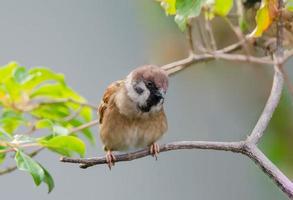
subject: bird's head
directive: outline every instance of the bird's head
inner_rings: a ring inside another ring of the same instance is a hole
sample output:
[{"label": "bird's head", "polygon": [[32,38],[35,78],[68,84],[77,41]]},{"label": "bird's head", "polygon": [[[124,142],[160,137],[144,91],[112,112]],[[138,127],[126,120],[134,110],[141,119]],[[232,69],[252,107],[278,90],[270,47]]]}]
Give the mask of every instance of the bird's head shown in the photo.
[{"label": "bird's head", "polygon": [[147,65],[136,68],[127,76],[125,85],[126,87],[127,94],[131,101],[135,103],[137,108],[142,112],[146,113],[147,112],[153,112],[160,111],[164,102],[165,95],[168,87],[168,76],[166,72],[160,68],[156,66],[152,65]]}]

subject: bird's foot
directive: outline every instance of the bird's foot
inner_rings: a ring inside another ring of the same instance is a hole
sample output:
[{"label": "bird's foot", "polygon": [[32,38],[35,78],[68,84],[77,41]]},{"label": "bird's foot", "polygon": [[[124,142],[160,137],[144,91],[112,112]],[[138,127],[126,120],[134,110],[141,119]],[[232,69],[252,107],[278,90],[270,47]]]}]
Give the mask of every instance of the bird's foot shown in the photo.
[{"label": "bird's foot", "polygon": [[160,152],[160,146],[158,144],[154,143],[150,146],[150,153],[154,158],[155,156],[156,161],[157,160],[159,152]]},{"label": "bird's foot", "polygon": [[107,151],[106,156],[105,155],[107,163],[110,170],[111,170],[112,166],[116,165],[115,164],[116,159],[113,153],[111,152],[113,151]]}]

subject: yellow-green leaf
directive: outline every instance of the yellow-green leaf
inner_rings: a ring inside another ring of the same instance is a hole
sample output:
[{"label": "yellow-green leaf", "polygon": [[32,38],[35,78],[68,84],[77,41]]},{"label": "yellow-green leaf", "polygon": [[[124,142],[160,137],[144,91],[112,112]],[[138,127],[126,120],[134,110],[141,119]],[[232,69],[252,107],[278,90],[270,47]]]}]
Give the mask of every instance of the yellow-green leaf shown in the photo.
[{"label": "yellow-green leaf", "polygon": [[214,9],[213,9],[215,14],[222,16],[226,16],[229,13],[233,6],[233,0],[215,0]]},{"label": "yellow-green leaf", "polygon": [[176,0],[159,0],[161,3],[161,5],[164,9],[167,15],[175,15],[176,13]]},{"label": "yellow-green leaf", "polygon": [[0,118],[0,124],[1,128],[11,135],[12,134],[16,131],[18,127],[22,125],[26,125],[27,124],[27,120],[23,117],[21,113],[13,111],[14,110],[3,110],[2,114]]},{"label": "yellow-green leaf", "polygon": [[7,78],[11,77],[13,71],[18,67],[20,66],[15,62],[10,62],[10,63],[4,66],[0,67],[0,84],[5,82]]},{"label": "yellow-green leaf", "polygon": [[252,33],[249,35],[253,37],[258,37],[262,36],[263,32],[265,32],[270,26],[274,20],[277,16],[278,10],[277,12],[278,5],[278,1],[276,0],[262,0],[261,6],[260,7],[257,12],[256,17],[256,27]]},{"label": "yellow-green leaf", "polygon": [[51,129],[52,128],[54,124],[51,120],[47,119],[42,119],[38,120],[35,124],[35,128],[40,129],[47,128]]},{"label": "yellow-green leaf", "polygon": [[55,81],[61,84],[65,85],[64,79],[64,75],[62,74],[58,74],[47,68],[33,68],[28,71],[30,78],[28,79],[23,83],[23,87],[24,89],[29,91],[40,85],[47,81]]}]

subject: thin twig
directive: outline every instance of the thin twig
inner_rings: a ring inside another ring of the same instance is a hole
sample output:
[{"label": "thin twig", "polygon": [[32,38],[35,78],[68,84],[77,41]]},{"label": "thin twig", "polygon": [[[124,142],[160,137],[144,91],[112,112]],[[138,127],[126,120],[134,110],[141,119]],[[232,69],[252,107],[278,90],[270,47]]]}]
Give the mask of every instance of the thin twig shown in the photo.
[{"label": "thin twig", "polygon": [[211,48],[213,51],[217,50],[217,46],[216,42],[212,28],[212,27],[210,22],[211,21],[205,18],[205,27],[207,31],[209,38],[210,43],[209,43],[211,47]]},{"label": "thin twig", "polygon": [[[164,152],[168,151],[184,149],[202,149],[219,150],[223,151],[240,152],[243,145],[243,143],[241,142],[219,142],[199,141],[179,141],[181,142],[176,142],[170,143],[163,145],[160,146],[160,152]],[[84,159],[83,159],[63,157],[60,159],[62,163],[63,162],[77,163],[81,164],[80,167],[85,169],[86,168],[96,165],[102,164],[106,164],[107,162],[105,157],[90,158]],[[140,150],[130,153],[119,154],[115,155],[115,162],[128,161],[129,161],[137,159],[151,155],[149,147],[144,149]]]},{"label": "thin twig", "polygon": [[[97,124],[98,124],[98,120],[94,120],[92,121],[77,127],[73,128],[69,131],[69,135],[73,134],[74,133],[78,132],[82,130],[93,126]],[[16,165],[12,165],[14,166],[10,166],[4,169],[0,169],[0,175],[3,175],[11,172],[17,169]],[[38,149],[33,151],[29,154],[27,154],[31,157],[34,157],[35,156],[39,153],[44,149],[46,148],[42,147]]]},{"label": "thin twig", "polygon": [[[184,69],[190,65],[196,63],[209,61],[215,59],[219,59],[238,62],[247,62],[261,64],[271,64],[275,63],[268,58],[270,57],[261,57],[247,56],[239,54],[233,54],[223,53],[222,54],[223,50],[219,50],[211,53],[207,53],[199,55],[191,55],[188,57],[184,59],[162,66],[162,69],[166,70],[169,75],[172,75]],[[228,48],[226,49],[230,50],[232,49]]]},{"label": "thin twig", "polygon": [[81,106],[89,107],[93,109],[94,110],[98,109],[97,108],[97,106],[86,102],[82,102],[75,100],[71,98],[65,98],[61,99],[56,99],[52,100],[48,99],[43,100],[43,98],[39,103],[38,101],[37,105],[52,104],[65,103],[69,102],[80,105]]},{"label": "thin twig", "polygon": [[199,19],[197,17],[196,20],[195,19],[197,26],[197,27],[199,34],[201,43],[198,47],[199,50],[204,50],[202,49],[207,50],[205,49],[209,48],[207,44],[206,38],[206,34],[203,33],[203,31],[201,23]]},{"label": "thin twig", "polygon": [[13,144],[9,145],[13,148],[11,148],[0,150],[0,154],[2,154],[5,153],[3,154],[10,152],[17,151],[18,148],[23,148],[36,147],[41,146],[40,144],[36,143],[29,143],[25,144]]},{"label": "thin twig", "polygon": [[230,27],[235,34],[239,41],[246,41],[242,43],[241,42],[242,48],[243,49],[246,56],[249,56],[250,55],[250,51],[248,45],[246,37],[245,37],[239,27],[235,27],[232,23],[228,18],[224,17],[224,20]]},{"label": "thin twig", "polygon": [[192,25],[190,24],[191,22],[187,24],[187,31],[186,36],[188,43],[189,48],[189,52],[191,55],[196,53],[195,52],[193,41]]},{"label": "thin twig", "polygon": [[97,119],[92,121],[91,121],[80,126],[73,128],[69,131],[69,134],[74,134],[72,133],[78,132],[82,130],[93,126],[98,124],[99,122],[99,120]]},{"label": "thin twig", "polygon": [[72,120],[77,117],[78,117],[78,116],[84,107],[85,106],[81,106],[76,110],[74,111],[69,115],[62,120],[66,122],[67,122]]}]

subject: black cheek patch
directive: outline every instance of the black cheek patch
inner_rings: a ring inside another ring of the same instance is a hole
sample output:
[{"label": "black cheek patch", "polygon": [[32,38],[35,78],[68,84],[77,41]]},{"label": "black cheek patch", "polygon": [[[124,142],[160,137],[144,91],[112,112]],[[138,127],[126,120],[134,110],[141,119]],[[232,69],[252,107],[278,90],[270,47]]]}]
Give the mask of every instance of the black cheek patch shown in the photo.
[{"label": "black cheek patch", "polygon": [[149,88],[150,94],[146,102],[146,105],[142,106],[139,106],[139,109],[143,112],[149,112],[153,106],[155,106],[160,102],[163,97],[159,95],[158,96],[158,91],[157,87],[156,87],[153,85],[147,85],[148,90]]}]

